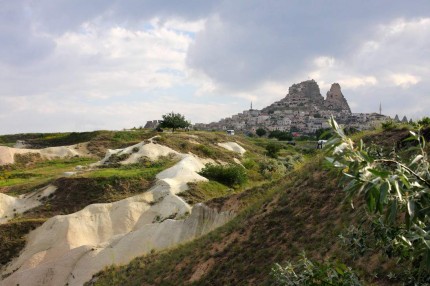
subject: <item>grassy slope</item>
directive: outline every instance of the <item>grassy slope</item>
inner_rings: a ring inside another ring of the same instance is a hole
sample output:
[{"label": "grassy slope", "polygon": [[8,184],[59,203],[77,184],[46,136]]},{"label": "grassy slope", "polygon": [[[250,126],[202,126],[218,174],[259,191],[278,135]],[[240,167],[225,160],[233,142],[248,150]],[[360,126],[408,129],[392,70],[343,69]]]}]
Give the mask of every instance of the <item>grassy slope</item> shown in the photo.
[{"label": "grassy slope", "polygon": [[76,166],[81,165],[86,165],[94,162],[97,160],[90,158],[72,158],[68,159],[62,159],[38,162],[28,165],[16,165],[0,168],[0,172],[2,170],[7,173],[7,179],[0,180],[0,191],[7,192],[10,194],[18,194],[39,185],[45,185],[54,180],[61,177],[64,172],[69,171],[73,171]]},{"label": "grassy slope", "polygon": [[117,201],[137,194],[148,190],[155,180],[156,174],[173,165],[175,162],[166,160],[161,163],[155,163],[144,168],[139,165],[124,166],[117,168],[105,168],[82,174],[76,177],[66,178],[60,178],[50,182],[58,188],[55,193],[45,199],[41,206],[32,209],[20,215],[6,224],[0,224],[0,240],[6,243],[0,243],[0,253],[2,253],[2,258],[0,261],[0,266],[6,263],[18,254],[25,245],[25,235],[34,228],[42,223],[49,218],[58,215],[69,214],[83,209],[85,206],[96,203],[107,203]]},{"label": "grassy slope", "polygon": [[[398,265],[381,253],[379,249],[370,249],[361,257],[353,257],[351,251],[342,245],[338,236],[351,224],[358,224],[361,218],[360,214],[363,210],[358,202],[355,210],[343,202],[344,196],[338,185],[339,176],[332,171],[323,168],[321,157],[314,157],[302,166],[271,186],[265,186],[208,202],[210,206],[222,208],[226,205],[239,205],[242,210],[236,218],[226,225],[201,238],[173,249],[139,258],[124,266],[112,266],[94,278],[89,285],[271,285],[270,270],[274,263],[281,263],[286,260],[294,260],[304,250],[310,258],[318,260],[337,259],[351,267],[359,274],[363,283],[367,285],[400,285],[400,281],[388,278],[389,273],[393,273],[400,277],[406,265]],[[394,140],[385,146],[389,148],[407,136],[407,130],[389,131],[384,134],[374,132],[364,139],[369,142],[376,141],[387,138]]]},{"label": "grassy slope", "polygon": [[[41,224],[47,219],[55,215],[73,213],[90,204],[113,202],[147,190],[153,184],[156,174],[174,164],[175,160],[162,160],[152,164],[146,163],[115,167],[103,168],[84,173],[70,178],[61,178],[61,174],[66,171],[72,171],[78,165],[86,165],[95,161],[94,159],[76,158],[38,162],[22,165],[17,164],[6,168],[9,179],[0,181],[0,190],[10,195],[19,195],[52,182],[59,189],[40,206],[24,213],[6,224],[0,226],[0,242],[0,252],[2,256],[0,266],[6,263],[16,256],[25,245],[25,236],[28,232]],[[251,156],[253,159],[262,158],[263,149],[239,137],[228,137],[223,134],[199,132],[191,133],[167,133],[161,134],[160,144],[167,145],[180,152],[192,152],[201,156],[230,161],[236,154],[218,146],[214,143],[235,140],[240,141],[245,147],[258,152]],[[97,146],[98,150],[104,150],[106,146],[112,148],[131,145],[155,135],[151,132],[145,131],[113,132],[103,132],[92,132],[93,137],[88,146]],[[198,184],[192,188],[195,192],[188,196],[190,203],[196,203],[235,192],[239,192],[243,189],[232,190],[222,185],[214,182],[210,182],[205,185]],[[44,146],[52,146],[53,138],[67,138],[72,135],[47,135],[41,134],[34,137]],[[263,179],[255,169],[251,178],[250,184]],[[78,134],[73,134],[72,138],[88,138],[88,133],[83,136]],[[16,136],[12,140],[28,138]]]},{"label": "grassy slope", "polygon": [[114,143],[122,144],[132,142],[138,142],[148,138],[154,135],[153,132],[146,129],[138,129],[131,131],[109,131],[101,130],[103,131],[84,132],[76,133],[78,132],[66,133],[34,133],[24,134],[0,135],[0,145],[9,145],[14,144],[18,140],[23,140],[28,144],[32,145],[33,148],[39,148],[70,145],[91,141],[92,142],[101,142],[110,141]]},{"label": "grassy slope", "polygon": [[[327,171],[321,171],[319,164],[309,163],[286,178],[270,187],[257,188],[240,199],[236,194],[235,199],[240,201],[244,210],[230,223],[201,238],[172,250],[136,259],[127,266],[111,267],[98,276],[94,285],[271,285],[270,270],[274,263],[296,258],[302,251],[306,251],[308,257],[315,259],[337,258],[351,266],[363,278],[376,284],[382,285],[394,283],[385,278],[389,271],[395,271],[391,262],[387,260],[378,252],[371,253],[364,259],[355,260],[340,245],[338,236],[349,224],[357,219],[356,213],[348,205],[342,204],[343,194],[337,187],[335,174]],[[373,279],[376,272],[383,280]],[[220,205],[228,203],[230,199],[225,199]]]}]

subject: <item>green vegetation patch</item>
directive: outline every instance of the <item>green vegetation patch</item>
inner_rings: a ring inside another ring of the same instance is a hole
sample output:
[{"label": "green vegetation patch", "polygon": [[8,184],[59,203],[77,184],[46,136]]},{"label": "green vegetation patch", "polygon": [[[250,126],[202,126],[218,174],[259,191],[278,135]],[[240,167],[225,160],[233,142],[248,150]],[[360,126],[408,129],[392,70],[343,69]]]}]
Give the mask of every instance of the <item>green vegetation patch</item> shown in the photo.
[{"label": "green vegetation patch", "polygon": [[222,165],[206,164],[204,168],[198,173],[201,175],[209,179],[214,180],[230,187],[237,187],[242,185],[247,182],[248,178],[246,170],[242,166],[235,164],[226,165]]},{"label": "green vegetation patch", "polygon": [[26,235],[32,230],[36,228],[42,224],[46,219],[25,219],[23,220],[16,220],[9,222],[5,224],[0,224],[0,263],[0,267],[6,264],[14,257],[24,248],[26,241]]},{"label": "green vegetation patch", "polygon": [[206,182],[198,182],[188,183],[189,189],[179,194],[178,195],[184,199],[188,203],[192,205],[198,203],[207,201],[211,199],[226,196],[232,193],[233,190],[224,185],[219,183],[215,181],[210,181]]},{"label": "green vegetation patch", "polygon": [[[91,178],[142,178],[148,180],[154,180],[157,174],[162,171],[176,164],[179,160],[174,156],[161,156],[155,161],[151,161],[146,158],[141,158],[138,163],[120,165],[118,162],[123,160],[116,159],[112,164],[108,164],[107,167],[102,166],[102,168],[86,173],[80,176]],[[117,167],[111,167],[112,165],[113,164]],[[117,157],[122,157],[121,155]]]},{"label": "green vegetation patch", "polygon": [[217,145],[217,143],[231,141],[233,138],[228,138],[224,141],[221,139],[228,136],[218,136],[218,133],[214,134],[207,132],[193,132],[193,134],[186,132],[178,132],[176,133],[163,133],[158,137],[154,139],[154,142],[172,148],[172,149],[182,153],[192,153],[202,158],[210,158],[218,161],[222,161],[232,163],[234,158],[239,156],[237,153],[227,150]]},{"label": "green vegetation patch", "polygon": [[22,194],[31,190],[38,186],[46,184],[62,176],[63,173],[67,171],[73,171],[76,166],[81,165],[87,165],[96,161],[95,159],[89,158],[69,158],[67,159],[59,159],[36,162],[29,164],[17,164],[4,166],[0,166],[0,187],[8,187],[8,193],[14,195]]},{"label": "green vegetation patch", "polygon": [[[374,285],[392,285],[399,282],[389,273],[394,272],[402,273],[403,266],[395,264],[394,260],[384,256],[379,249],[375,249],[362,259],[354,259],[347,249],[342,248],[339,236],[349,225],[359,223],[360,218],[350,205],[342,203],[344,195],[339,189],[337,172],[333,170],[321,170],[322,160],[320,155],[312,161],[297,167],[280,181],[236,195],[215,200],[220,203],[208,203],[211,207],[247,201],[238,216],[227,224],[200,238],[171,250],[151,254],[136,259],[126,266],[112,266],[96,276],[89,285],[276,285],[270,273],[275,264],[299,260],[301,252],[306,251],[308,258],[318,265],[327,265],[324,261],[328,258],[337,258],[354,269],[363,284],[370,283]],[[360,209],[360,205],[356,204],[356,209]]]}]

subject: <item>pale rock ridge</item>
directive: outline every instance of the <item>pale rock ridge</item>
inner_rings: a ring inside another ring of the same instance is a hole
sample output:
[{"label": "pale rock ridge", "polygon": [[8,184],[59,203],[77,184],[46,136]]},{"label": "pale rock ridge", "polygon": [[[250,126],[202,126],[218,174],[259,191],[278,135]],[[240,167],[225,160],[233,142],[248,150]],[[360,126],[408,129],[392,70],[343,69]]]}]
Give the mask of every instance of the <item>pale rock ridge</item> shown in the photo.
[{"label": "pale rock ridge", "polygon": [[[158,182],[148,191],[142,194],[113,203],[89,205],[82,210],[73,214],[53,217],[29,235],[27,246],[21,254],[1,274],[12,274],[0,283],[0,285],[66,285],[81,285],[90,279],[93,274],[112,264],[123,264],[138,256],[144,255],[152,250],[164,249],[195,238],[227,222],[234,215],[229,212],[218,212],[201,205],[196,205],[192,208],[176,194],[187,189],[187,183],[193,181],[206,181],[197,172],[204,167],[204,161],[192,154],[180,154],[167,147],[151,142],[147,144],[140,143],[122,150],[115,150],[116,154],[122,152],[130,152],[155,159],[154,154],[175,154],[181,158],[177,164],[157,175]],[[137,157],[128,162],[134,162]]]},{"label": "pale rock ridge", "polygon": [[41,158],[48,159],[63,158],[79,156],[89,156],[81,152],[80,151],[78,145],[72,145],[70,146],[51,147],[40,149],[29,149],[13,148],[4,146],[0,146],[0,165],[4,165],[11,164],[15,163],[15,154],[20,154],[20,155],[29,153],[34,154],[40,154]]},{"label": "pale rock ridge", "polygon": [[100,161],[93,165],[102,165],[107,162],[112,155],[117,155],[119,156],[125,154],[131,155],[125,160],[119,163],[124,164],[128,164],[137,163],[140,158],[145,157],[151,160],[155,160],[161,156],[167,156],[171,154],[174,155],[179,155],[179,153],[166,146],[154,143],[153,139],[159,136],[154,136],[156,137],[150,138],[148,143],[142,142],[128,147],[123,149],[117,149],[111,150],[110,148],[107,152],[105,157]]},{"label": "pale rock ridge", "polygon": [[240,153],[238,154],[242,155],[247,151],[244,148],[237,143],[235,142],[226,142],[222,143],[218,143],[217,145],[226,149],[233,152]]},{"label": "pale rock ridge", "polygon": [[41,205],[41,200],[46,197],[55,192],[57,188],[51,184],[47,186],[30,193],[16,197],[9,196],[0,192],[0,224],[5,223],[11,219],[16,215]]}]

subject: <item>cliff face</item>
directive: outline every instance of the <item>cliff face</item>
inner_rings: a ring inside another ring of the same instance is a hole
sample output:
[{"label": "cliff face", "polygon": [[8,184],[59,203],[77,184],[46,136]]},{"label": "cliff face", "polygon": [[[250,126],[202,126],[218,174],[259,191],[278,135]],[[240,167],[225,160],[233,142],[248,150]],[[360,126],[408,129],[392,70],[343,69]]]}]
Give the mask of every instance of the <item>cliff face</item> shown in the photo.
[{"label": "cliff face", "polygon": [[311,101],[319,102],[323,100],[319,87],[315,80],[308,80],[302,82],[298,84],[294,84],[289,88],[289,92],[284,100],[288,101],[288,99],[299,98],[306,98],[310,100]]},{"label": "cliff face", "polygon": [[288,110],[286,109],[305,111],[312,111],[325,110],[351,113],[350,107],[342,93],[340,85],[337,83],[332,84],[331,88],[327,93],[326,99],[321,95],[319,86],[315,80],[308,80],[297,84],[293,84],[289,89],[288,94],[281,100],[270,105],[262,110],[263,113],[270,113],[276,110]]},{"label": "cliff face", "polygon": [[351,114],[351,111],[346,99],[345,98],[342,93],[340,85],[337,83],[333,83],[330,89],[327,93],[326,100],[325,98],[324,104],[328,109],[340,111],[346,111]]},{"label": "cliff face", "polygon": [[318,106],[322,106],[324,102],[324,99],[320,92],[319,87],[315,80],[308,80],[297,84],[293,84],[289,89],[288,94],[284,98],[279,101],[274,103],[267,107],[262,110],[262,112],[270,113],[276,110],[284,110],[288,109],[306,111],[313,110],[318,109]]}]

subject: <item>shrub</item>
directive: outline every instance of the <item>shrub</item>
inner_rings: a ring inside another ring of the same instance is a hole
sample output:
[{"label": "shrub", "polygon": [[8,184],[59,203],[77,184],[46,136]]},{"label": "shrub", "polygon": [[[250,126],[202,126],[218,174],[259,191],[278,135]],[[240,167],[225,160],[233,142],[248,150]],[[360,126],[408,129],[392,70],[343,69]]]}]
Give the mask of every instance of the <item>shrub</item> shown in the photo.
[{"label": "shrub", "polygon": [[252,169],[257,166],[257,164],[253,159],[249,158],[247,159],[245,159],[242,164],[243,164],[244,167],[248,170]]},{"label": "shrub", "polygon": [[224,166],[211,164],[210,163],[205,165],[205,167],[198,173],[207,178],[218,182],[231,187],[243,185],[247,180],[248,178],[246,170],[242,167],[238,165],[232,164]]},{"label": "shrub", "polygon": [[260,173],[266,178],[272,178],[274,179],[282,177],[286,172],[286,167],[280,162],[271,158],[260,163]]},{"label": "shrub", "polygon": [[264,136],[267,133],[265,129],[261,128],[259,128],[256,130],[256,134],[260,137]]},{"label": "shrub", "polygon": [[107,160],[104,164],[107,167],[111,167],[120,166],[120,162],[121,162],[129,158],[130,156],[130,154],[126,153],[120,154],[116,153],[118,154],[112,154]]},{"label": "shrub", "polygon": [[293,135],[292,137],[291,133],[283,131],[275,130],[270,132],[268,137],[271,138],[277,138],[278,140],[285,141],[291,141],[293,139]]},{"label": "shrub", "polygon": [[361,285],[358,278],[350,268],[343,264],[338,262],[334,263],[328,263],[330,262],[323,263],[313,262],[307,258],[305,254],[302,254],[298,262],[294,264],[288,261],[284,267],[276,263],[272,270],[271,275],[274,281],[273,285],[282,286],[313,285],[322,285],[355,286]]},{"label": "shrub", "polygon": [[211,157],[215,155],[215,151],[211,147],[204,145],[196,145],[195,148],[198,152],[199,153],[207,157]]},{"label": "shrub", "polygon": [[20,165],[25,165],[42,161],[42,158],[40,154],[38,153],[26,153],[22,154],[15,154],[14,156],[15,164]]},{"label": "shrub", "polygon": [[418,124],[425,127],[428,126],[430,126],[430,119],[429,117],[426,117],[422,118],[422,119],[418,121]]},{"label": "shrub", "polygon": [[397,125],[396,122],[392,121],[393,120],[389,120],[387,121],[382,123],[382,128],[385,130],[391,130],[395,129]]},{"label": "shrub", "polygon": [[299,154],[295,154],[297,155],[290,155],[286,156],[284,160],[282,161],[285,167],[289,170],[291,170],[294,166],[296,163],[301,162],[303,161],[303,157]]},{"label": "shrub", "polygon": [[266,147],[266,153],[269,157],[276,158],[277,158],[278,154],[278,153],[281,149],[281,145],[277,144],[278,143],[270,142]]}]

